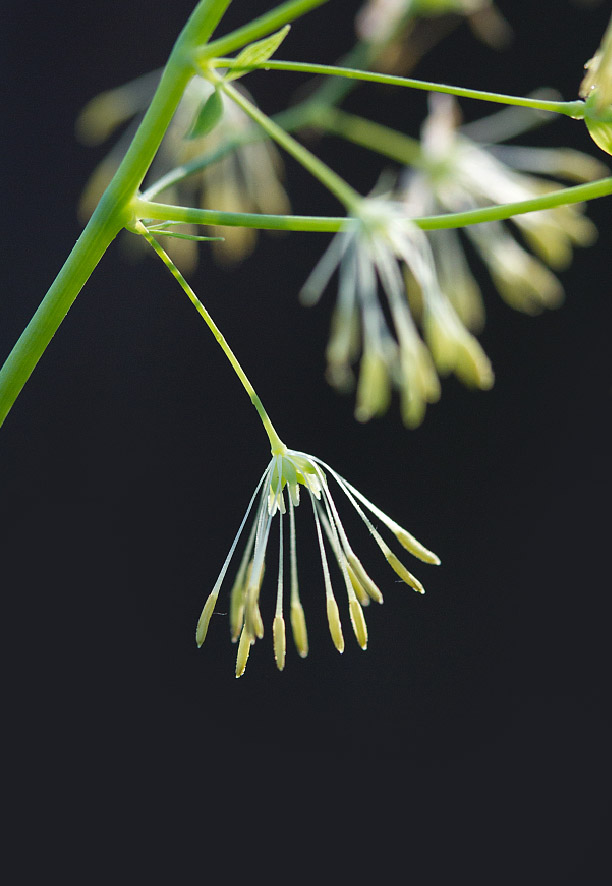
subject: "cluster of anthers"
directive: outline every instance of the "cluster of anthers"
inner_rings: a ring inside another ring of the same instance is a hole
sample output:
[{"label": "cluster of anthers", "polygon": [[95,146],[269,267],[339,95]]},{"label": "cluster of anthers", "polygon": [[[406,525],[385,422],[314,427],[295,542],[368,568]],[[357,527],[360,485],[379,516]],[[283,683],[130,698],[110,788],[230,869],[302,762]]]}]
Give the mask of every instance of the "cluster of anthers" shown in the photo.
[{"label": "cluster of anthers", "polygon": [[300,486],[304,487],[311,502],[318,540],[326,599],[327,618],[332,641],[340,653],[345,649],[339,609],[333,591],[325,539],[339,567],[345,587],[351,624],[360,647],[367,647],[367,630],[362,609],[371,601],[383,603],[383,595],[351,547],[328,483],[326,472],[333,478],[365,524],[390,566],[403,581],[419,593],[425,592],[423,586],[391,550],[365,512],[367,511],[388,528],[405,549],[426,563],[439,564],[439,558],[372,503],[335,471],[316,457],[284,447],[273,455],[253,494],[218,578],[206,602],[197,626],[196,641],[199,647],[204,642],[223,581],[255,501],[259,499],[246,545],[230,595],[230,626],[232,641],[238,642],[236,677],[244,673],[251,645],[265,633],[259,604],[266,554],[273,518],[279,516],[279,549],[276,605],[273,623],[273,645],[277,667],[283,671],[286,654],[286,637],[284,615],[284,537],[283,518],[289,513],[290,600],[290,619],[294,642],[299,655],[304,658],[309,651],[305,618],[299,595],[295,522],[295,509],[300,503]]}]

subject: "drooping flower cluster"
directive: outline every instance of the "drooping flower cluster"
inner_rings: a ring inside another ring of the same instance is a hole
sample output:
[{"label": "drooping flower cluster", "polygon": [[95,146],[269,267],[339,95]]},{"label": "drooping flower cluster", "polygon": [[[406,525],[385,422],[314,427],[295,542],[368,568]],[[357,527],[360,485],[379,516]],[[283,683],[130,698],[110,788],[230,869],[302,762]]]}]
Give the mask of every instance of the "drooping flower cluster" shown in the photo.
[{"label": "drooping flower cluster", "polygon": [[279,535],[278,571],[275,613],[272,628],[274,653],[278,669],[283,671],[286,654],[286,636],[284,616],[285,578],[285,540],[284,517],[289,516],[290,594],[290,620],[294,642],[299,655],[304,658],[308,652],[306,621],[299,593],[298,579],[295,510],[300,502],[300,486],[307,492],[313,512],[322,567],[328,624],[332,640],[339,652],[344,651],[344,639],[339,608],[333,590],[327,550],[331,552],[339,568],[346,593],[349,616],[354,634],[362,650],[367,647],[367,630],[362,610],[371,601],[383,603],[382,592],[368,574],[350,545],[334,499],[329,488],[327,474],[332,477],[365,524],[390,566],[404,582],[420,593],[424,590],[419,580],[413,576],[388,546],[365,512],[368,511],[389,529],[407,551],[427,563],[439,564],[439,558],[423,546],[409,533],[369,501],[351,484],[318,458],[286,447],[272,457],[253,494],[218,578],[206,602],[197,626],[196,641],[199,647],[204,642],[221,587],[241,536],[256,501],[255,511],[247,541],[230,594],[230,626],[232,641],[238,642],[236,677],[244,673],[251,646],[265,633],[259,604],[267,550],[274,518],[278,515]]},{"label": "drooping flower cluster", "polygon": [[[269,140],[262,140],[257,129],[244,112],[231,101],[218,93],[218,98],[222,105],[216,127],[200,136],[193,133],[193,124],[200,110],[214,92],[213,86],[202,77],[194,76],[188,85],[153,163],[147,180],[155,183],[166,181],[168,185],[143,193],[149,199],[160,192],[166,202],[237,212],[285,213],[289,211],[289,202],[281,181],[282,163],[279,153]],[[133,118],[137,122],[148,106],[159,80],[160,72],[152,72],[118,88],[98,95],[84,108],[77,122],[77,132],[84,143],[99,144],[107,140],[120,125]],[[133,132],[130,128],[93,173],[81,199],[80,212],[84,219],[88,218],[119,164]],[[212,247],[217,257],[224,262],[240,261],[253,250],[257,234],[253,228],[233,227],[222,229],[223,239],[216,240]],[[198,261],[195,242],[183,239],[172,241],[168,250],[186,273]],[[207,161],[198,172],[182,178],[174,176],[201,159]],[[252,130],[255,134],[251,142],[247,136]]]},{"label": "drooping flower cluster", "polygon": [[[325,254],[304,285],[301,298],[308,304],[318,300],[335,269],[339,269],[339,294],[332,321],[332,331],[327,351],[329,381],[339,389],[348,389],[352,380],[351,366],[362,350],[355,416],[362,421],[383,413],[388,407],[392,387],[399,389],[403,421],[410,427],[417,426],[422,420],[426,404],[437,400],[440,394],[437,370],[442,374],[453,372],[466,383],[481,388],[489,388],[493,381],[491,366],[478,342],[468,331],[439,285],[432,253],[425,234],[412,224],[403,205],[380,197],[362,199],[354,217],[347,222],[346,229],[335,236]],[[420,293],[422,338],[417,330],[406,294],[402,264]],[[379,285],[386,298],[386,304],[380,304]]]},{"label": "drooping flower cluster", "polygon": [[507,41],[510,35],[510,27],[491,0],[367,0],[356,15],[356,30],[360,39],[377,44],[383,44],[396,37],[401,37],[403,27],[421,16],[432,17],[448,15],[464,16],[477,36],[485,42],[498,47]]},{"label": "drooping flower cluster", "polygon": [[[606,168],[588,155],[562,149],[484,147],[462,134],[458,127],[459,116],[457,104],[451,96],[433,95],[430,99],[430,112],[421,130],[422,164],[407,173],[402,190],[402,199],[408,213],[415,216],[464,211],[483,207],[532,199],[560,187],[556,182],[517,170],[526,168],[552,172],[581,182],[606,173]],[[532,314],[559,305],[563,297],[562,285],[550,268],[563,269],[570,263],[574,245],[588,245],[596,235],[594,224],[582,214],[582,206],[571,204],[554,209],[516,215],[512,221],[535,254],[531,254],[511,233],[510,228],[501,221],[466,226],[464,232],[487,267],[500,294],[513,308]],[[484,313],[478,287],[464,256],[459,233],[454,229],[431,231],[429,235],[442,288],[451,300],[461,319],[469,329],[477,330],[483,325]],[[479,135],[494,141],[499,115],[493,115],[488,128],[485,121],[479,121]],[[520,110],[513,113],[528,122],[533,116]]]}]

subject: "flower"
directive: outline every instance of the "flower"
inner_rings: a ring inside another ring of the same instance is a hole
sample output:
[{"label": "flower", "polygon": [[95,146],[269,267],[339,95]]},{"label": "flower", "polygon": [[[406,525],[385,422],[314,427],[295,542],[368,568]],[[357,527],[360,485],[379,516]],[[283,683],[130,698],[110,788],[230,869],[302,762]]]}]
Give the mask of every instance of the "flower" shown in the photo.
[{"label": "flower", "polygon": [[612,155],[612,17],[596,53],[585,65],[587,72],[580,86],[580,96],[585,99],[585,121],[591,137],[600,148]]},{"label": "flower", "polygon": [[375,44],[385,44],[402,36],[402,28],[418,17],[432,17],[450,15],[465,16],[476,35],[485,42],[498,47],[509,41],[511,28],[491,0],[366,0],[356,17],[356,32],[360,39]]},{"label": "flower", "polygon": [[[249,142],[249,132],[258,132],[246,114],[230,100],[217,92],[222,105],[218,124],[202,136],[193,136],[192,125],[214,90],[213,86],[201,77],[194,76],[187,87],[150,170],[150,176],[156,182],[169,182],[164,188],[153,184],[143,195],[149,199],[162,192],[169,203],[197,204],[223,211],[243,212],[284,213],[289,212],[289,201],[281,183],[282,163],[279,153],[270,141],[256,138]],[[83,142],[94,145],[105,141],[119,125],[144,113],[155,91],[161,73],[152,72],[125,85],[97,96],[82,111],[77,122],[77,133]],[[93,173],[81,198],[80,215],[88,218],[119,164],[129,141],[124,135]],[[223,239],[215,241],[212,247],[218,259],[224,262],[236,262],[246,258],[253,248],[257,234],[252,228],[223,228]],[[169,250],[186,271],[196,264],[197,249],[193,240],[172,240]],[[173,171],[197,162],[199,158],[208,161],[196,172],[173,182]],[[129,128],[125,135],[134,134]]]},{"label": "flower", "polygon": [[[411,428],[421,423],[426,405],[439,399],[440,388],[436,367],[442,373],[454,372],[466,383],[482,388],[489,388],[494,378],[489,362],[477,341],[466,329],[449,300],[440,288],[431,251],[425,234],[407,218],[405,206],[380,197],[369,197],[362,200],[343,231],[338,233],[302,288],[302,300],[311,304],[318,300],[335,269],[339,269],[338,301],[333,315],[331,336],[327,351],[329,381],[336,387],[346,390],[352,382],[351,363],[358,357],[360,338],[363,342],[355,415],[362,422],[384,412],[388,405],[391,387],[396,387],[400,392],[403,421]],[[407,298],[400,264],[406,265],[412,289],[419,293],[423,339],[418,333]],[[379,281],[386,300],[386,306],[379,301]]]},{"label": "flower", "polygon": [[[552,172],[574,180],[585,181],[607,172],[604,165],[577,151],[495,146],[483,147],[457,129],[458,113],[456,102],[449,96],[435,95],[430,97],[430,113],[422,128],[422,163],[407,173],[401,191],[405,209],[412,215],[428,215],[443,212],[455,212],[530,199],[559,188],[556,182],[520,172],[513,168]],[[465,226],[465,233],[488,268],[500,293],[514,308],[533,314],[559,305],[563,297],[562,284],[549,268],[563,269],[571,262],[574,245],[588,245],[596,235],[595,227],[582,213],[582,207],[574,204],[549,210],[516,215],[512,220],[535,255],[510,235],[510,228],[501,222]],[[441,282],[461,319],[469,329],[478,330],[482,325],[484,313],[479,290],[463,254],[459,235],[455,230],[433,231],[429,236]],[[503,112],[477,124],[480,136],[494,142],[497,127],[508,116]],[[519,117],[525,125],[534,118],[528,112],[513,111],[512,119]]]},{"label": "flower", "polygon": [[264,573],[265,558],[274,517],[279,517],[279,549],[276,605],[272,628],[274,654],[278,669],[283,671],[286,655],[286,637],[284,615],[284,536],[283,519],[289,510],[290,600],[290,620],[295,646],[301,658],[309,653],[305,618],[298,587],[295,511],[300,502],[300,486],[304,487],[312,505],[323,573],[329,629],[334,644],[340,653],[345,649],[339,608],[334,595],[324,537],[340,569],[346,590],[350,621],[357,640],[363,650],[367,645],[367,630],[362,610],[371,601],[384,602],[380,590],[368,574],[350,545],[326,476],[328,472],[362,519],[391,567],[402,580],[418,592],[423,593],[423,587],[391,550],[366,514],[366,509],[388,528],[406,550],[425,562],[439,565],[439,558],[363,496],[358,490],[320,459],[282,446],[272,457],[254,492],[217,580],[207,599],[197,626],[196,639],[199,648],[204,642],[223,581],[254,503],[258,500],[250,532],[230,595],[230,626],[232,642],[238,642],[236,677],[244,673],[251,646],[265,634],[259,603]]},{"label": "flower", "polygon": [[599,47],[595,54],[585,65],[586,73],[580,87],[580,97],[587,99],[592,95],[594,99],[593,105],[597,112],[602,112],[612,107],[612,15],[610,21]]}]

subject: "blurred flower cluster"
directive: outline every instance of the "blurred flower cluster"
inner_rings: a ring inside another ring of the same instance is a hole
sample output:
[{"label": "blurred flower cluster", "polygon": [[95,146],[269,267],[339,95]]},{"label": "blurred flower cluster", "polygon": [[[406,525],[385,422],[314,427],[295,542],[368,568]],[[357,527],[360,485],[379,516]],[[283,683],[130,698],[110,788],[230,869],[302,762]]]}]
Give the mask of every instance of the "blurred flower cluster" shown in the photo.
[{"label": "blurred flower cluster", "polygon": [[[560,187],[558,182],[532,174],[545,172],[574,181],[586,181],[607,173],[607,167],[584,153],[566,149],[540,149],[495,145],[497,137],[517,134],[523,126],[533,125],[533,112],[510,108],[460,130],[458,106],[450,96],[432,95],[429,114],[422,128],[419,156],[414,167],[407,169],[389,195],[367,197],[344,231],[337,235],[304,286],[302,297],[307,304],[318,300],[335,270],[339,269],[338,296],[327,353],[328,379],[339,390],[350,390],[354,382],[352,365],[359,360],[359,377],[356,396],[356,417],[363,421],[386,411],[394,386],[399,392],[404,423],[411,428],[421,423],[427,403],[435,402],[441,392],[438,376],[453,372],[465,383],[483,389],[493,385],[493,369],[474,336],[484,324],[484,308],[479,288],[464,251],[462,237],[466,238],[487,268],[499,293],[513,308],[532,314],[559,305],[563,296],[563,287],[553,271],[565,268],[571,260],[574,246],[591,243],[597,232],[578,204],[512,217],[517,238],[508,224],[499,220],[465,227],[461,236],[455,228],[421,232],[409,218],[457,212],[532,199]],[[471,128],[485,143],[479,144],[466,134]]]},{"label": "blurred flower cluster", "polygon": [[[149,199],[160,194],[164,202],[235,212],[285,213],[289,211],[289,202],[282,184],[282,163],[279,153],[270,141],[262,139],[259,130],[242,110],[219,94],[222,106],[217,125],[209,132],[200,136],[193,133],[193,123],[214,90],[211,83],[196,75],[189,83],[146,179],[153,183],[143,191]],[[83,222],[88,219],[122,159],[137,124],[148,106],[159,80],[160,72],[152,72],[129,83],[99,95],[84,108],[77,121],[77,134],[84,143],[94,145],[104,142],[123,124],[134,121],[93,173],[83,193],[79,209]],[[258,233],[252,228],[225,227],[219,232],[224,238],[214,242],[212,247],[217,258],[224,262],[239,261],[251,253]],[[197,264],[197,246],[192,240],[172,240],[167,250],[186,274]],[[139,241],[130,238],[138,247]]]}]

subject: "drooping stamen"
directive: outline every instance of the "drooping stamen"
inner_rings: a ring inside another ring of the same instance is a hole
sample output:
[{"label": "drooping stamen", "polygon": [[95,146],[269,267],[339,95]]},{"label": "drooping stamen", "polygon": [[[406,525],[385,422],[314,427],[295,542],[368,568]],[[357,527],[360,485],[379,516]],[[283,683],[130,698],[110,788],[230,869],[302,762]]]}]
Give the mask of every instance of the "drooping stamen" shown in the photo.
[{"label": "drooping stamen", "polygon": [[286,642],[285,635],[285,624],[283,616],[283,529],[282,512],[279,516],[279,565],[277,590],[276,609],[273,624],[273,641],[275,658],[278,669],[282,671],[285,663]]},{"label": "drooping stamen", "polygon": [[299,591],[297,565],[297,557],[295,523],[295,518],[293,501],[290,500],[290,550],[291,584],[290,618],[294,642],[299,655],[303,658],[308,655],[308,642],[304,612],[299,597]]},{"label": "drooping stamen", "polygon": [[328,620],[330,631],[334,644],[341,654],[344,650],[344,641],[337,604],[334,597],[329,570],[322,534],[319,516],[317,510],[314,498],[311,493],[311,500],[317,532],[326,591],[326,604]]}]

